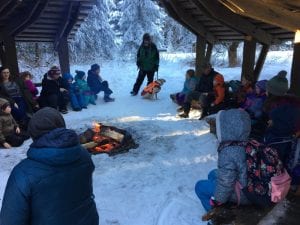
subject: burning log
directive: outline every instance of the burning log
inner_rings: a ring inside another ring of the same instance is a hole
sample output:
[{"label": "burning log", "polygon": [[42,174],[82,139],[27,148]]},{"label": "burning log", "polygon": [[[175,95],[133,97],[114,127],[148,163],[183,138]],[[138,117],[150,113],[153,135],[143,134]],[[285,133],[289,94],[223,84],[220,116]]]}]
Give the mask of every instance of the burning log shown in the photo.
[{"label": "burning log", "polygon": [[80,140],[81,145],[93,154],[106,153],[110,155],[114,155],[123,152],[125,152],[132,148],[137,148],[138,146],[134,141],[131,136],[127,131],[110,126],[106,126],[99,123],[94,123],[92,129],[88,129],[80,135],[79,134]]}]

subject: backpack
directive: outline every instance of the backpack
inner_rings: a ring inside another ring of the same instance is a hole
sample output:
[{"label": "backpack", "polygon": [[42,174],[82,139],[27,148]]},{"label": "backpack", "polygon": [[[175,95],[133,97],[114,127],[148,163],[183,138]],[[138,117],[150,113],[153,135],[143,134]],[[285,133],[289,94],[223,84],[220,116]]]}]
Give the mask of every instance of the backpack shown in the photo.
[{"label": "backpack", "polygon": [[264,199],[260,201],[266,202],[266,204],[273,202],[278,202],[284,199],[287,194],[290,187],[291,179],[287,173],[280,159],[276,150],[270,147],[264,145],[254,140],[247,142],[242,142],[232,141],[221,143],[219,150],[229,146],[239,146],[245,148],[247,167],[247,187],[244,187],[243,191],[248,198],[251,202],[256,204],[263,205],[258,202],[256,202],[255,198]]}]

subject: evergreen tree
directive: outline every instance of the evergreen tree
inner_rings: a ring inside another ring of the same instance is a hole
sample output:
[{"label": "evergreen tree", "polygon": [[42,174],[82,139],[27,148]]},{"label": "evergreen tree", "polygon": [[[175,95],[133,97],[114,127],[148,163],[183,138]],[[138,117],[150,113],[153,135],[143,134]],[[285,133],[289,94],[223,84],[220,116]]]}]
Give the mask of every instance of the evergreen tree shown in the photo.
[{"label": "evergreen tree", "polygon": [[162,47],[163,43],[163,38],[162,25],[161,20],[164,16],[159,9],[158,5],[151,0],[124,0],[122,7],[123,14],[119,22],[120,29],[122,34],[123,34],[121,51],[124,53],[135,53],[141,43],[143,34],[146,33],[150,33],[153,39],[154,43],[157,43],[158,48]]},{"label": "evergreen tree", "polygon": [[110,24],[109,23],[109,9],[114,6],[113,0],[97,0],[96,5],[90,13],[86,21],[82,24],[80,28],[76,34],[75,39],[70,45],[71,55],[72,61],[78,63],[85,62],[91,62],[95,61],[99,58],[112,59],[116,48],[115,42],[115,38],[114,33]]}]

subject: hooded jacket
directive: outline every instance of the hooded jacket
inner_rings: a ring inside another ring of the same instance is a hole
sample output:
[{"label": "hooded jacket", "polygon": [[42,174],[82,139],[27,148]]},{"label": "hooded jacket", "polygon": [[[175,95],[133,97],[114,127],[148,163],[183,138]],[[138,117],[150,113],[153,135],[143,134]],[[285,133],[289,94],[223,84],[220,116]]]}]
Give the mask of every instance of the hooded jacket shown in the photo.
[{"label": "hooded jacket", "polygon": [[77,135],[74,131],[63,128],[57,128],[45,134],[34,141],[27,153],[27,158],[19,163],[13,170],[8,180],[5,192],[0,215],[0,225],[68,225],[98,225],[98,214],[94,200],[92,184],[92,175],[94,167],[91,157],[87,151],[80,146]]},{"label": "hooded jacket", "polygon": [[[218,158],[217,185],[216,184],[215,199],[219,202],[223,203],[230,202],[237,202],[237,197],[235,191],[235,186],[236,182],[239,182],[243,188],[247,186],[247,170],[245,149],[243,147],[235,146],[224,147],[219,153]],[[248,115],[244,110],[232,109],[225,111],[220,111],[217,115],[216,121],[217,137],[220,142],[231,141],[247,141],[250,134],[251,128],[251,121]],[[241,204],[246,204],[249,202],[242,191],[241,194]]]},{"label": "hooded jacket", "polygon": [[0,144],[3,144],[5,141],[5,137],[14,133],[16,128],[18,125],[14,119],[11,114],[4,113],[1,109],[4,104],[9,102],[7,100],[3,99],[0,98]]},{"label": "hooded jacket", "polygon": [[151,42],[149,46],[147,47],[142,44],[139,48],[137,54],[137,64],[139,68],[143,71],[152,72],[154,72],[157,67],[158,69],[159,63],[159,53],[157,48],[155,44]]}]

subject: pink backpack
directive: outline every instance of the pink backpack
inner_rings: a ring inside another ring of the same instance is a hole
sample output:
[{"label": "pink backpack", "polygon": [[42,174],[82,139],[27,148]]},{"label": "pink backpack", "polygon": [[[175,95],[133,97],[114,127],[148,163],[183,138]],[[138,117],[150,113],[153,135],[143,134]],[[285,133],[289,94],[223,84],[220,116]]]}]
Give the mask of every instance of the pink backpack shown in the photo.
[{"label": "pink backpack", "polygon": [[286,196],[287,195],[290,188],[291,180],[291,178],[285,169],[284,172],[281,174],[277,176],[272,177],[271,180],[271,201],[275,203],[277,203],[283,200]]}]

